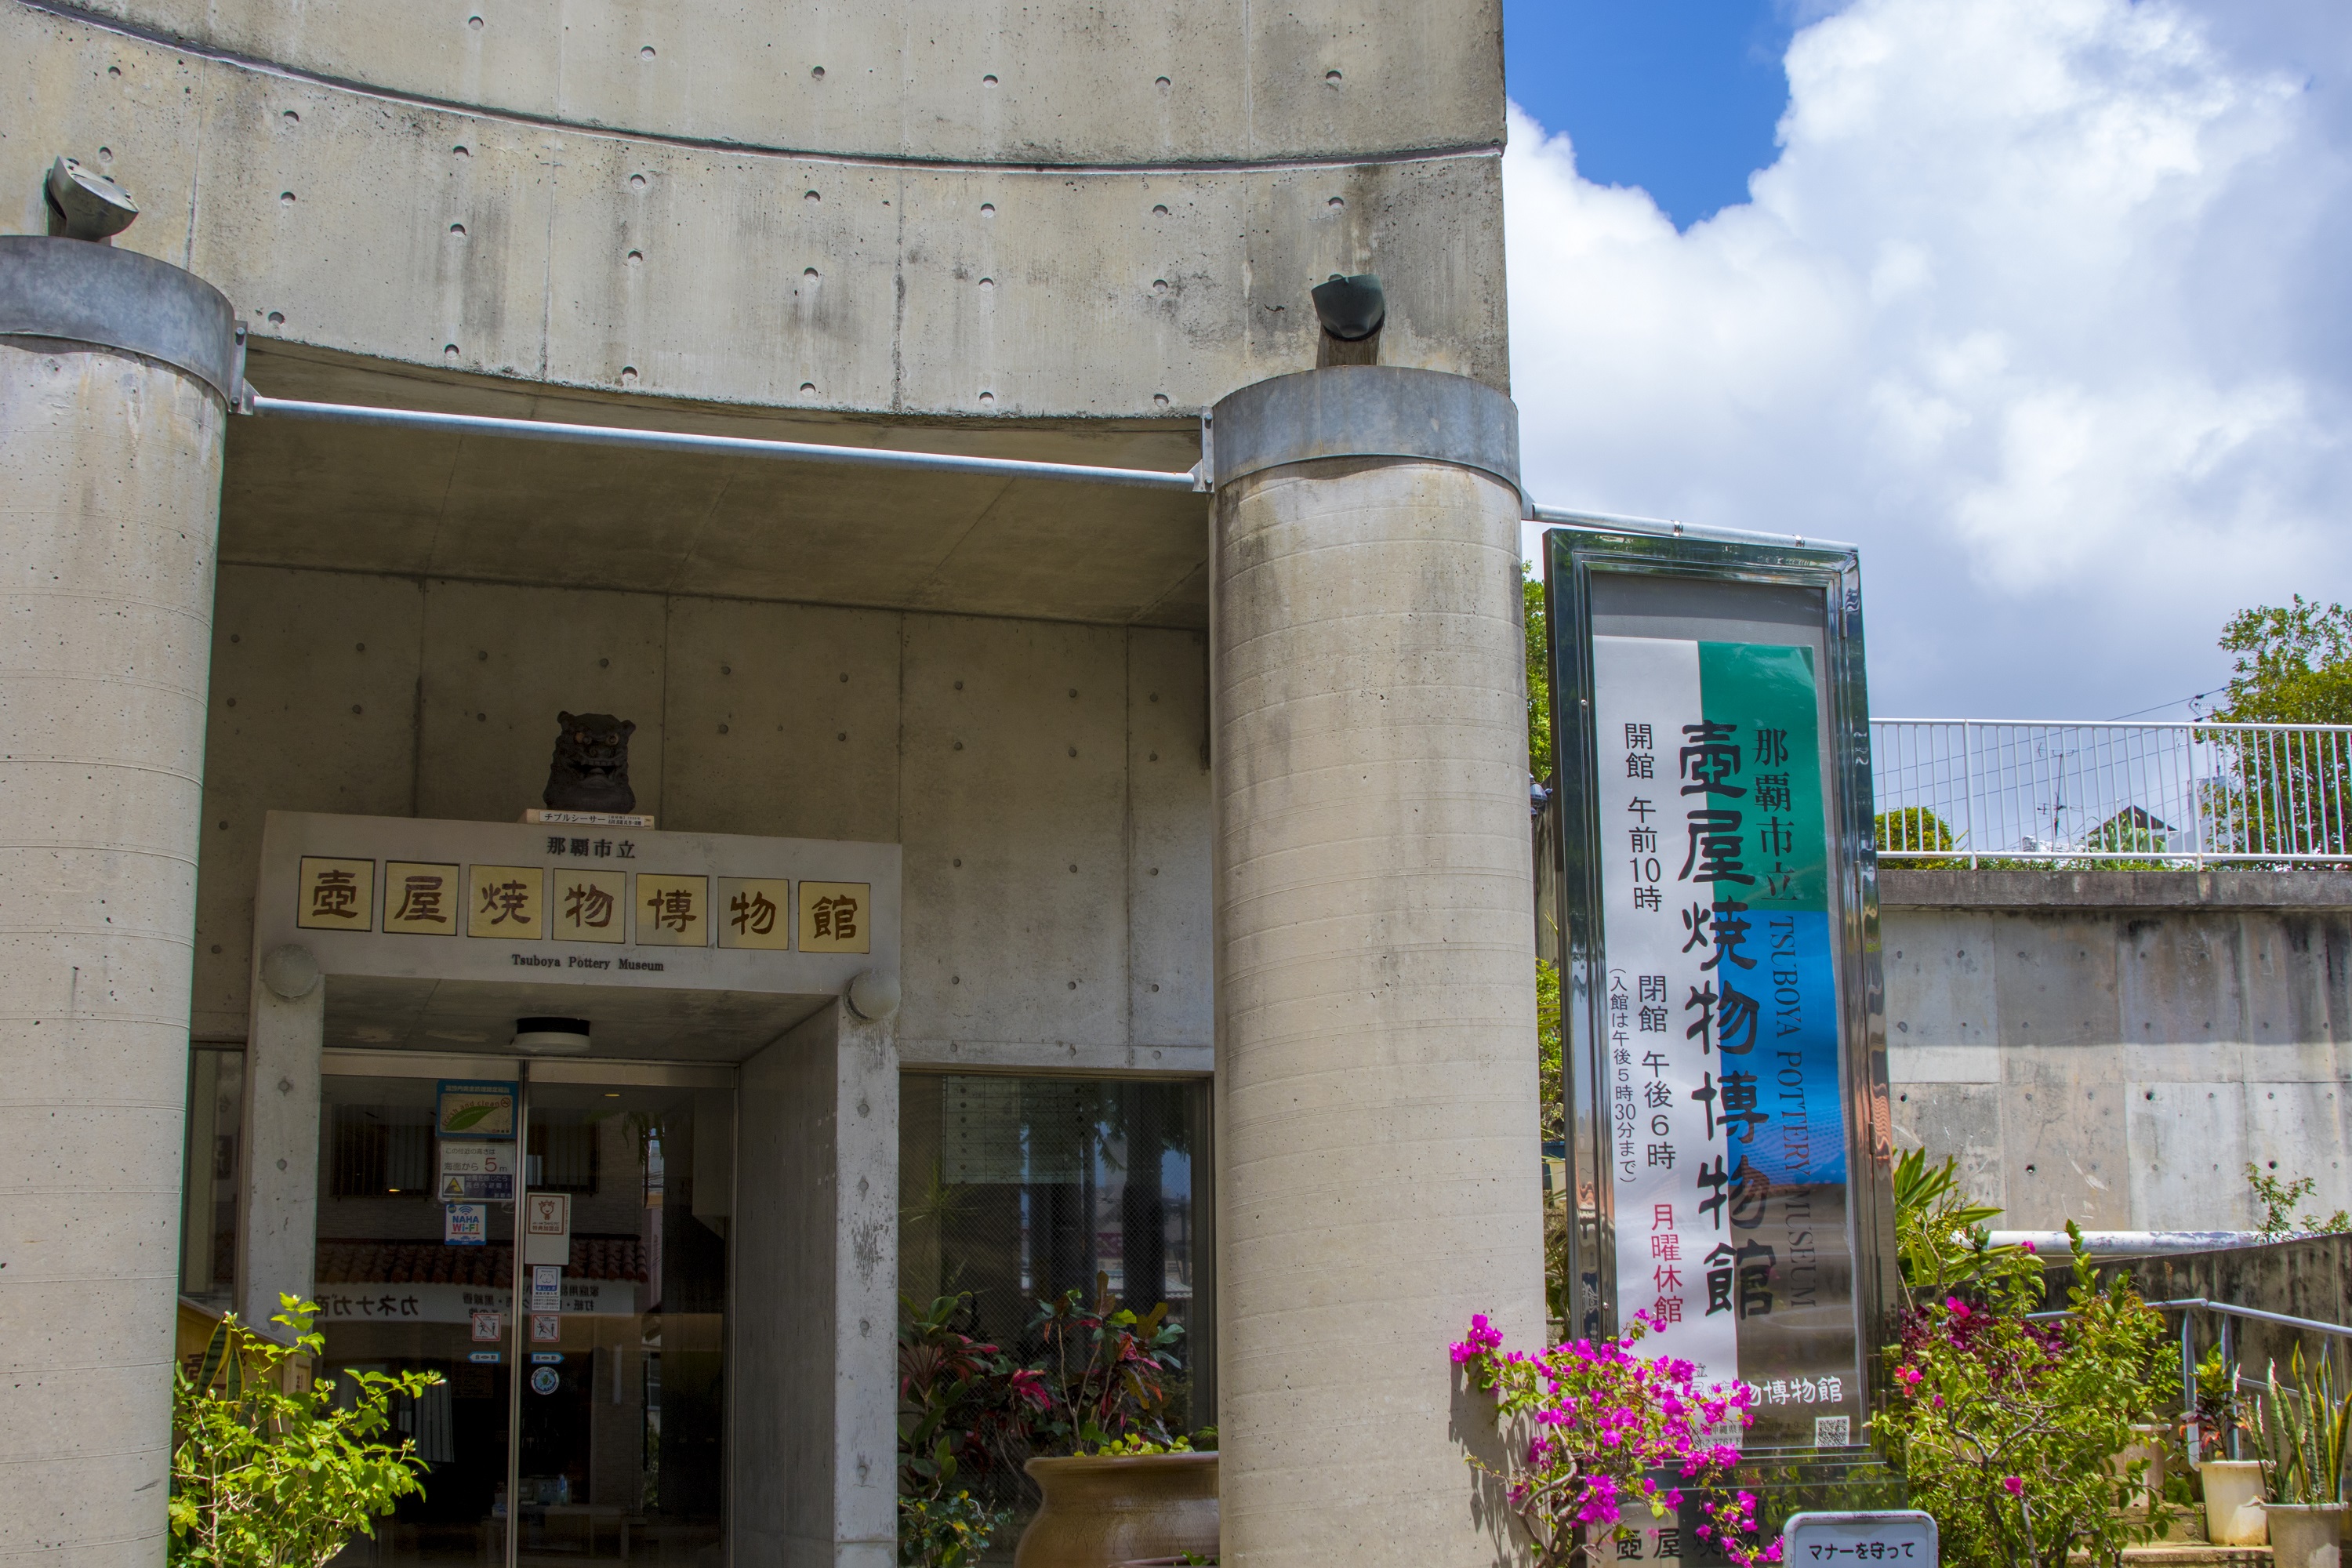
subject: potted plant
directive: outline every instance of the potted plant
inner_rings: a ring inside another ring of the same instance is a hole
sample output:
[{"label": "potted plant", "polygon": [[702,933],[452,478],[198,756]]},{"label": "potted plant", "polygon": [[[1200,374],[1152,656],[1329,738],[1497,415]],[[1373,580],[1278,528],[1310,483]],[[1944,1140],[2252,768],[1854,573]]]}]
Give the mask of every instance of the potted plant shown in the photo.
[{"label": "potted plant", "polygon": [[2220,1446],[2224,1436],[2241,1427],[2236,1374],[2218,1345],[2210,1349],[2196,1366],[2193,1410],[2184,1422],[2183,1442],[2202,1502],[2206,1539],[2213,1545],[2262,1545],[2267,1537],[2262,1504],[2263,1482],[2259,1461],[2229,1459]]},{"label": "potted plant", "polygon": [[1033,1329],[1043,1343],[1042,1406],[1033,1428],[1038,1446],[1061,1451],[1030,1458],[1024,1468],[1042,1491],[1042,1505],[1015,1548],[1015,1568],[1104,1568],[1105,1564],[1160,1557],[1213,1557],[1218,1549],[1217,1457],[1204,1431],[1202,1449],[1167,1426],[1171,1379],[1181,1369],[1174,1349],[1182,1332],[1161,1302],[1140,1318],[1111,1300],[1106,1276],[1098,1276],[1096,1300],[1088,1305],[1076,1289],[1041,1306]]},{"label": "potted plant", "polygon": [[2344,1512],[2344,1468],[2348,1425],[2352,1425],[2352,1396],[2338,1396],[2330,1359],[2323,1356],[2315,1368],[2306,1368],[2299,1345],[2291,1359],[2290,1384],[2280,1384],[2274,1364],[2268,1369],[2269,1392],[2253,1399],[2253,1413],[2246,1425],[2257,1448],[2263,1480],[2273,1500],[2263,1506],[2275,1568],[2338,1568]]},{"label": "potted plant", "polygon": [[1756,1498],[1724,1488],[1740,1456],[1715,1435],[1726,1424],[1748,1425],[1749,1387],[1698,1386],[1693,1363],[1639,1353],[1633,1347],[1655,1325],[1639,1311],[1622,1339],[1580,1340],[1533,1354],[1502,1351],[1503,1336],[1483,1313],[1473,1318],[1469,1336],[1451,1352],[1477,1388],[1493,1394],[1507,1457],[1501,1468],[1471,1454],[1466,1462],[1500,1484],[1503,1503],[1519,1521],[1534,1550],[1534,1568],[1598,1568],[1620,1555],[1603,1548],[1634,1534],[1626,1517],[1643,1512],[1660,1519],[1682,1506],[1682,1488],[1658,1484],[1663,1472],[1697,1488],[1705,1522],[1696,1534],[1742,1568],[1780,1562],[1780,1545],[1756,1542]]}]

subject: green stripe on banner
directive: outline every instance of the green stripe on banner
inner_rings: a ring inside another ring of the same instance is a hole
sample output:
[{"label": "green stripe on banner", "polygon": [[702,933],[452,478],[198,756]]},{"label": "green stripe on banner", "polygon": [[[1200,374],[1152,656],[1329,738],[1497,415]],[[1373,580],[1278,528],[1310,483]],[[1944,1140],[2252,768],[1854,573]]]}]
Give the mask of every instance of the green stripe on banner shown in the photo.
[{"label": "green stripe on banner", "polygon": [[1745,900],[1786,910],[1826,911],[1828,860],[1812,650],[1808,647],[1704,641],[1698,645],[1704,715],[1710,725],[1728,726],[1745,769],[1746,799],[1719,803],[1739,807],[1744,819],[1745,868],[1756,879]]}]

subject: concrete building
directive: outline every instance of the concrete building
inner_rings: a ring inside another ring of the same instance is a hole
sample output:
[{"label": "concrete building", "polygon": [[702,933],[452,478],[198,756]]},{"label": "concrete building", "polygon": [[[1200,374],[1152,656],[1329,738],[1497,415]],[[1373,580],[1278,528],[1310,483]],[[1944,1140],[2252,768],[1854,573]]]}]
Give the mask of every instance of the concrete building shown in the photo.
[{"label": "concrete building", "polygon": [[[1502,286],[1500,8],[1490,0],[1159,6],[765,4],[740,6],[7,0],[1,12],[0,369],[1,901],[10,953],[0,1047],[0,1560],[99,1565],[161,1561],[173,1296],[267,1319],[282,1291],[320,1300],[332,1363],[440,1368],[449,1382],[403,1416],[434,1471],[368,1560],[497,1562],[549,1549],[665,1563],[891,1563],[897,1297],[975,1289],[992,1331],[1097,1274],[1189,1326],[1188,1418],[1223,1429],[1226,1562],[1473,1564],[1496,1551],[1464,1478],[1442,1345],[1477,1310],[1525,1339],[1541,1321],[1519,643],[1517,492]],[[762,450],[544,443],[430,417],[393,427],[299,416],[289,402],[1157,471],[1160,487],[1005,470],[862,467]],[[625,732],[632,809],[535,823],[560,732],[590,752]],[[1309,287],[1366,271],[1385,281],[1386,321],[1369,341],[1325,334]],[[450,1137],[452,1096],[520,1081],[520,1145]],[[68,204],[128,191],[140,216],[107,243],[44,194],[61,156]],[[495,1202],[498,1165],[563,1213],[516,1258],[513,1210]],[[530,1328],[511,1289],[536,1247],[564,1268],[560,1302]]]}]

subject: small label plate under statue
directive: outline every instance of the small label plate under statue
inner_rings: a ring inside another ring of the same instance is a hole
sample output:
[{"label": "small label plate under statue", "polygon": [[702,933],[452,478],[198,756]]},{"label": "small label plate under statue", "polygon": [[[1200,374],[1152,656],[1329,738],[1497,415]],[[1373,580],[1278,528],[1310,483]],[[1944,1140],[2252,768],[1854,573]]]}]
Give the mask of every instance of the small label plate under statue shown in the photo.
[{"label": "small label plate under statue", "polygon": [[590,826],[625,827],[650,830],[655,827],[656,820],[652,815],[586,812],[540,808],[531,808],[525,811],[520,821],[532,825]]}]

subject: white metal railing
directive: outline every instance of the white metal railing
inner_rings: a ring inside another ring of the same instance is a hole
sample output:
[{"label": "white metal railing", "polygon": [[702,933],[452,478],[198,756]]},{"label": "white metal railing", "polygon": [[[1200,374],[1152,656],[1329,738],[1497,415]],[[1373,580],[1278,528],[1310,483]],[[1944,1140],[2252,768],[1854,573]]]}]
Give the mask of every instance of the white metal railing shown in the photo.
[{"label": "white metal railing", "polygon": [[1880,858],[1892,862],[1978,866],[2006,861],[2195,867],[2221,863],[2279,866],[2352,861],[2352,726],[1874,719],[1871,721],[1874,807]]}]

